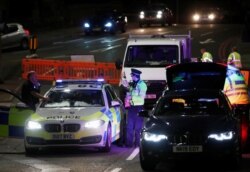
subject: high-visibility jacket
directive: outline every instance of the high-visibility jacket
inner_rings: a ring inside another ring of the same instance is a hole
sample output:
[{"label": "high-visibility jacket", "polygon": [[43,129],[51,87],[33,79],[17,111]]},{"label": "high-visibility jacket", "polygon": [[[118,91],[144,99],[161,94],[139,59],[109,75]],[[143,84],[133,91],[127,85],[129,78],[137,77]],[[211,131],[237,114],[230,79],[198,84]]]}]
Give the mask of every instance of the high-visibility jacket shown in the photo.
[{"label": "high-visibility jacket", "polygon": [[249,104],[250,102],[248,94],[247,84],[246,86],[245,81],[243,75],[238,71],[237,71],[226,77],[224,88],[224,91],[227,96],[229,100],[232,105],[238,105]]},{"label": "high-visibility jacket", "polygon": [[143,80],[139,80],[141,81],[137,81],[139,82],[137,83],[135,88],[131,87],[129,87],[129,91],[131,95],[131,99],[130,102],[131,106],[135,106],[144,105],[144,100],[146,95],[147,87],[147,86]]},{"label": "high-visibility jacket", "polygon": [[233,65],[238,68],[241,68],[242,67],[241,60],[241,55],[237,52],[234,52],[230,53],[227,60],[227,64],[232,65]]},{"label": "high-visibility jacket", "polygon": [[212,53],[206,52],[205,51],[202,55],[201,61],[204,62],[213,62],[213,58],[211,54]]}]

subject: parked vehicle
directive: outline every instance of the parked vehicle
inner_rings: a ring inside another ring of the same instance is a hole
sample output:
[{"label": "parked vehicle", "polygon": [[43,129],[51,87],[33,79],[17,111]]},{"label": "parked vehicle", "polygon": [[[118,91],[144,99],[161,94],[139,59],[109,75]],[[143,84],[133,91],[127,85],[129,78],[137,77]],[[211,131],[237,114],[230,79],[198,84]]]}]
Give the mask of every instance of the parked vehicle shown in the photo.
[{"label": "parked vehicle", "polygon": [[193,158],[199,159],[204,157],[210,159],[209,164],[213,160],[224,162],[233,167],[239,167],[241,159],[240,132],[240,122],[236,117],[228,99],[222,91],[216,90],[203,90],[192,89],[188,90],[171,90],[165,91],[163,96],[159,98],[156,105],[153,109],[151,115],[148,110],[139,112],[139,116],[148,118],[147,119],[141,133],[140,150],[140,163],[143,170],[154,170],[157,164],[172,159],[178,160],[183,159],[187,160]]},{"label": "parked vehicle", "polygon": [[108,152],[111,150],[111,144],[120,138],[120,134],[123,123],[125,111],[124,110],[123,104],[117,96],[112,86],[111,85],[99,80],[58,80],[55,86],[50,89],[45,95],[50,98],[48,101],[44,101],[39,104],[35,112],[26,120],[24,128],[24,142],[26,154],[32,154],[37,152],[40,148],[57,147],[91,147],[96,148],[101,151]]},{"label": "parked vehicle", "polygon": [[[148,88],[146,97],[145,102],[145,107],[152,108],[153,105],[161,95],[166,85],[166,81],[165,68],[170,65],[186,62],[191,60],[191,35],[190,33],[186,35],[131,35],[128,40],[123,60],[123,62],[119,61],[116,62],[116,67],[121,70],[120,86],[125,78],[129,83],[131,80],[130,73],[132,67],[142,71],[141,78],[143,80],[146,82]],[[121,86],[120,95],[122,99],[125,97],[125,92]]]},{"label": "parked vehicle", "polygon": [[1,43],[2,49],[13,48],[19,47],[22,49],[28,49],[29,45],[30,33],[30,31],[24,28],[23,25],[22,25],[18,23],[8,23],[1,27],[0,33],[1,31]]}]

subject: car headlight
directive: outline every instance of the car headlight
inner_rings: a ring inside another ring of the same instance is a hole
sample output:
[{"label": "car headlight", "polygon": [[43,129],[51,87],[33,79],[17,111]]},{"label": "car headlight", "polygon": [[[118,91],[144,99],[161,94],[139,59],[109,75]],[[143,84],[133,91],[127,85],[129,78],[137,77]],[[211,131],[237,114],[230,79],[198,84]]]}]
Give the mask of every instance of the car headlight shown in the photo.
[{"label": "car headlight", "polygon": [[145,15],[144,11],[141,11],[139,15],[140,20],[141,19],[144,19]]},{"label": "car headlight", "polygon": [[42,128],[42,125],[38,122],[32,121],[28,121],[26,127],[26,129],[31,130],[37,130]]},{"label": "car headlight", "polygon": [[84,23],[84,28],[89,28],[90,26],[90,24],[88,23]]},{"label": "car headlight", "polygon": [[233,131],[229,131],[227,132],[217,133],[213,133],[208,136],[208,138],[217,140],[218,141],[231,140],[233,137]]},{"label": "car headlight", "polygon": [[155,134],[147,132],[146,132],[144,133],[143,134],[143,138],[147,141],[155,142],[159,142],[163,140],[167,140],[169,138],[165,135],[161,134]]},{"label": "car headlight", "polygon": [[215,19],[215,15],[212,13],[208,15],[209,20],[214,20]]},{"label": "car headlight", "polygon": [[157,18],[159,19],[162,18],[162,11],[158,11],[156,17]]},{"label": "car headlight", "polygon": [[84,126],[86,127],[84,128],[97,128],[101,126],[105,123],[103,120],[97,120],[93,121],[90,121],[86,122]]},{"label": "car headlight", "polygon": [[199,21],[200,19],[200,15],[198,14],[194,14],[193,17],[194,22],[195,21]]},{"label": "car headlight", "polygon": [[112,23],[111,22],[107,22],[105,25],[105,27],[112,27]]}]

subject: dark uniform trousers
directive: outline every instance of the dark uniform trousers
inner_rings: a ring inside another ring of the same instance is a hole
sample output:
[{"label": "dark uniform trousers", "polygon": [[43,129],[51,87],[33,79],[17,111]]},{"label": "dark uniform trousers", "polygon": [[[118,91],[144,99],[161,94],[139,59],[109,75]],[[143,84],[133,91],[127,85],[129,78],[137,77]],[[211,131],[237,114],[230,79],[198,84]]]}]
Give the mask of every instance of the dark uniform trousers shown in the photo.
[{"label": "dark uniform trousers", "polygon": [[142,128],[143,122],[144,121],[143,118],[138,116],[138,112],[142,110],[143,108],[143,106],[130,106],[132,107],[128,108],[127,127],[127,133],[126,142],[126,146],[131,147],[135,146],[139,146],[140,138],[140,133]]}]

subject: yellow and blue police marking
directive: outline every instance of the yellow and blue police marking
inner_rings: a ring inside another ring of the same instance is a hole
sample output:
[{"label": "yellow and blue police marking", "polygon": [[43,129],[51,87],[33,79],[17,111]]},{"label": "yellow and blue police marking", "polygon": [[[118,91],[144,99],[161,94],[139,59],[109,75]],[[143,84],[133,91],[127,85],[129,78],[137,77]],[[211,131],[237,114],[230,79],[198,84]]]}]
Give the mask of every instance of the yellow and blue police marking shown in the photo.
[{"label": "yellow and blue police marking", "polygon": [[24,136],[24,125],[25,121],[33,112],[32,110],[25,108],[8,107],[4,107],[0,106],[0,137],[18,137],[23,138]]}]

